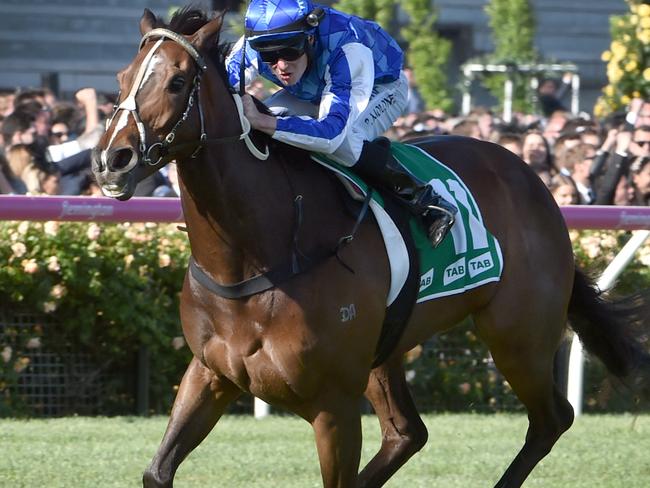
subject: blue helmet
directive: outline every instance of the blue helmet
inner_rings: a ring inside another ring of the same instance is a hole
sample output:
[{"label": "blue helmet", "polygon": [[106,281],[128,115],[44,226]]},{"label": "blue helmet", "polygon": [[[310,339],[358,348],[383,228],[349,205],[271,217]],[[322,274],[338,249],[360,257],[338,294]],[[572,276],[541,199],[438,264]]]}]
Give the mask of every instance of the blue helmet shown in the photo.
[{"label": "blue helmet", "polygon": [[280,45],[285,40],[289,42],[295,42],[296,37],[303,37],[314,32],[324,12],[319,8],[314,9],[311,0],[251,0],[245,16],[245,29],[247,38],[253,48],[269,44]]}]

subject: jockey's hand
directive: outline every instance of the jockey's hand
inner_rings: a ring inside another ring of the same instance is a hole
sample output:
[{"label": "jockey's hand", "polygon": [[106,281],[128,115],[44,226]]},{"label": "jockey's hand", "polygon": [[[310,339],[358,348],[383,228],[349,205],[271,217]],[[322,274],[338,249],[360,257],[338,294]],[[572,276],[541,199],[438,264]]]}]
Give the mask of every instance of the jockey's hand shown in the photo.
[{"label": "jockey's hand", "polygon": [[244,114],[251,124],[252,128],[259,130],[267,134],[271,135],[275,132],[277,123],[276,119],[274,116],[261,113],[257,108],[253,99],[249,94],[243,94],[242,99]]}]

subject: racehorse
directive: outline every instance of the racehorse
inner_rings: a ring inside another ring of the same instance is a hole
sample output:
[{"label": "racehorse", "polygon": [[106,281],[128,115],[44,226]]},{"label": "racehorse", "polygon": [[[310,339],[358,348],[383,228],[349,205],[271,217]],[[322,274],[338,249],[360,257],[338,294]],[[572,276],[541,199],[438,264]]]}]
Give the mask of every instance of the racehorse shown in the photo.
[{"label": "racehorse", "polygon": [[[178,165],[182,203],[193,259],[184,281],[180,307],[182,330],[194,356],[182,379],[163,440],[143,477],[145,487],[171,486],[179,464],[206,437],[232,401],[245,391],[299,415],[313,426],[323,483],[327,487],[381,487],[427,440],[428,433],[409,394],[402,363],[404,353],[436,333],[447,330],[472,315],[477,333],[488,345],[496,365],[528,411],[529,425],[524,445],[495,486],[518,487],[573,422],[573,410],[553,381],[554,356],[567,327],[567,318],[587,349],[601,359],[612,373],[623,378],[642,378],[650,361],[632,327],[648,323],[648,306],[644,302],[634,307],[603,298],[576,265],[564,220],[548,190],[523,161],[499,146],[469,138],[445,137],[412,143],[449,165],[463,179],[479,203],[487,228],[500,241],[504,264],[501,280],[455,295],[416,304],[397,344],[383,363],[372,365],[384,318],[390,277],[388,258],[373,216],[356,222],[336,180],[303,151],[278,144],[263,134],[250,133],[238,96],[229,86],[223,63],[227,47],[218,41],[223,16],[210,19],[202,12],[190,8],[179,11],[167,25],[146,10],[140,21],[142,44],[132,63],[118,74],[121,93],[114,113],[93,155],[93,171],[105,194],[123,200],[131,197],[137,182],[174,159]],[[379,419],[382,435],[381,449],[359,473],[361,438],[360,400],[365,393]],[[300,272],[288,272],[297,258],[314,261]],[[336,246],[357,222],[357,232],[345,247]],[[342,319],[341,309],[355,310]]]}]

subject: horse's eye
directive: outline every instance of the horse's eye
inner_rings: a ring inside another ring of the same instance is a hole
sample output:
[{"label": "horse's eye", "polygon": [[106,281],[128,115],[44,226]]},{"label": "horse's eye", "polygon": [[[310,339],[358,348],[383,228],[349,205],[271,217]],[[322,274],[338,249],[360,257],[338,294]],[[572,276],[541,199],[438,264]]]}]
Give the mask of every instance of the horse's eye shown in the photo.
[{"label": "horse's eye", "polygon": [[185,78],[181,75],[178,75],[173,77],[169,84],[168,88],[171,93],[177,93],[181,91],[184,87],[186,82]]}]

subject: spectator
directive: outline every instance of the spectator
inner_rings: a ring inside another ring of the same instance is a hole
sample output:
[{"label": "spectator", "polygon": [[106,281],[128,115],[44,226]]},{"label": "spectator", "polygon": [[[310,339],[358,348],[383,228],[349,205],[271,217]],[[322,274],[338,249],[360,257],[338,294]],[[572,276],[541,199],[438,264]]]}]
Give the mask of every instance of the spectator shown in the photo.
[{"label": "spectator", "polygon": [[[50,162],[57,163],[66,157],[73,156],[85,150],[92,149],[98,142],[103,130],[100,123],[96,91],[91,88],[85,88],[76,92],[75,97],[79,106],[67,111],[64,106],[58,106],[55,110],[57,115],[52,124],[52,130],[48,134],[51,143],[47,148],[47,157]],[[51,137],[55,127],[59,129],[55,133],[65,133],[66,137],[64,141]],[[78,137],[71,137],[72,127],[80,124],[82,128]],[[78,108],[82,108],[82,113],[78,113]],[[91,162],[88,158],[88,169]],[[77,120],[74,118],[81,118],[81,122]]]},{"label": "spectator", "polygon": [[568,148],[563,155],[562,159],[556,159],[556,167],[564,174],[571,177],[574,181],[579,193],[581,204],[590,204],[594,202],[595,196],[594,192],[591,186],[590,173],[591,166],[596,153],[596,147],[579,142],[576,146]]},{"label": "spectator", "polygon": [[29,145],[33,144],[35,140],[36,131],[33,117],[27,113],[20,111],[14,111],[3,120],[1,131],[5,148],[7,150],[14,145],[20,144]]},{"label": "spectator", "polygon": [[558,137],[555,141],[554,146],[554,154],[557,154],[557,151],[561,149],[568,149],[577,145],[582,142],[580,136],[577,132],[569,131],[563,131]]},{"label": "spectator", "polygon": [[634,113],[637,115],[633,119],[632,123],[636,128],[646,126],[650,126],[650,100],[643,100],[639,98],[632,99],[630,106],[630,113]]},{"label": "spectator", "polygon": [[564,110],[556,110],[548,118],[544,126],[543,134],[550,144],[555,144],[555,142],[562,132],[565,126],[570,119],[569,113]]},{"label": "spectator", "polygon": [[585,126],[577,128],[577,132],[580,136],[581,142],[597,147],[601,147],[603,140],[600,132],[597,127],[593,126]]},{"label": "spectator", "polygon": [[56,103],[56,97],[50,89],[46,88],[37,88],[35,89],[18,90],[14,98],[14,104],[16,111],[20,106],[28,105],[34,102],[39,106],[47,110],[51,110]]},{"label": "spectator", "polygon": [[87,196],[98,197],[102,197],[103,193],[100,187],[95,180],[93,176],[86,181],[85,186],[81,190],[81,195]]},{"label": "spectator", "polygon": [[472,120],[476,121],[479,131],[479,137],[477,138],[487,141],[495,141],[494,126],[494,116],[492,111],[485,107],[477,107],[470,112],[469,117]]},{"label": "spectator", "polygon": [[650,206],[650,158],[646,157],[638,160],[631,168],[631,172],[634,191],[634,201],[636,205]]},{"label": "spectator", "polygon": [[474,120],[468,119],[460,119],[455,122],[449,132],[452,135],[456,135],[481,139],[481,133],[478,122]]},{"label": "spectator", "polygon": [[548,186],[558,206],[571,205],[575,205],[580,203],[579,192],[575,182],[571,177],[561,173],[558,173],[552,177]]},{"label": "spectator", "polygon": [[603,164],[604,168],[602,177],[599,181],[596,204],[613,204],[615,192],[621,178],[627,175],[632,169],[632,181],[636,190],[636,202],[646,202],[644,195],[643,166],[643,160],[649,158],[650,126],[641,126],[632,132],[624,127],[615,133],[615,150],[614,154],[604,153],[608,156]]},{"label": "spectator", "polygon": [[25,101],[18,105],[17,104],[14,112],[20,112],[28,114],[31,118],[36,132],[36,136],[40,138],[43,142],[48,137],[51,124],[51,109],[35,99],[33,100]]},{"label": "spectator", "polygon": [[49,135],[49,139],[50,145],[56,145],[64,143],[68,141],[70,136],[70,129],[68,125],[65,121],[55,119],[52,124]]},{"label": "spectator", "polygon": [[0,194],[14,194],[14,189],[10,182],[8,164],[4,155],[0,154]]},{"label": "spectator", "polygon": [[562,133],[557,139],[553,145],[553,158],[555,165],[559,170],[560,166],[559,161],[563,160],[567,151],[571,148],[576,146],[581,143],[581,139],[579,135],[574,132],[568,133]]},{"label": "spectator", "polygon": [[4,119],[7,116],[13,112],[14,108],[14,99],[15,95],[13,91],[0,90],[0,120]]},{"label": "spectator", "polygon": [[25,145],[21,144],[17,144],[10,147],[7,151],[6,157],[8,165],[8,179],[12,187],[14,193],[18,194],[33,193],[38,193],[41,189],[38,174],[39,170],[34,163],[34,159],[31,150]]},{"label": "spectator", "polygon": [[545,117],[550,117],[555,111],[566,111],[566,107],[562,104],[561,100],[569,90],[573,76],[571,73],[565,73],[560,81],[555,79],[546,78],[540,84],[538,90],[538,98],[542,112]]},{"label": "spectator", "polygon": [[170,173],[175,173],[176,168],[175,164],[168,164],[159,171],[161,177],[158,182],[159,184],[152,193],[152,196],[157,197],[178,197],[180,193],[176,192],[170,180]]},{"label": "spectator", "polygon": [[40,179],[40,184],[41,190],[44,195],[60,195],[60,187],[61,175],[59,171],[55,167],[51,167],[43,170],[39,173]]},{"label": "spectator", "polygon": [[423,99],[418,90],[415,80],[413,72],[411,68],[404,68],[403,72],[408,82],[408,86],[407,105],[402,115],[415,114],[420,114],[426,109],[425,104]]},{"label": "spectator", "polygon": [[87,185],[88,181],[91,177],[91,150],[87,149],[62,159],[47,166],[59,174],[59,192],[63,195],[79,195]]},{"label": "spectator", "polygon": [[523,139],[520,134],[510,133],[504,133],[499,136],[496,143],[507,149],[520,158],[523,158]]},{"label": "spectator", "polygon": [[627,175],[623,175],[616,186],[612,204],[622,206],[635,205],[635,188]]},{"label": "spectator", "polygon": [[635,192],[635,202],[640,205],[650,205],[650,125],[645,125],[637,128],[634,132],[634,136],[633,140],[630,144],[630,152],[635,158],[631,164],[630,171]]},{"label": "spectator", "polygon": [[537,130],[527,132],[524,136],[522,150],[523,159],[538,175],[547,185],[550,184],[551,177],[555,171],[553,166],[549,143],[543,135]]}]

